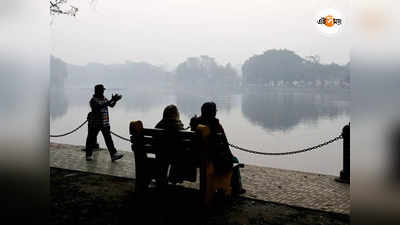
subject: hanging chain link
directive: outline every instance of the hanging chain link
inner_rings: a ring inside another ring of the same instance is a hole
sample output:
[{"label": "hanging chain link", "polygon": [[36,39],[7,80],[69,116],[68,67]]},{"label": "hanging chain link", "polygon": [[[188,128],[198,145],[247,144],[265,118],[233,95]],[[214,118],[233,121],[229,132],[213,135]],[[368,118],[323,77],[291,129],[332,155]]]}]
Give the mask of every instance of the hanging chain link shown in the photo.
[{"label": "hanging chain link", "polygon": [[111,134],[112,134],[121,139],[132,143],[130,139],[123,137],[111,131],[110,130]]},{"label": "hanging chain link", "polygon": [[87,120],[85,121],[79,126],[75,129],[69,132],[63,134],[57,135],[51,135],[50,133],[50,137],[60,137],[68,135],[73,133],[78,130],[85,124],[89,121]]},{"label": "hanging chain link", "polygon": [[[254,154],[267,155],[275,156],[278,155],[288,155],[300,153],[309,151],[317,149],[343,138],[342,134],[340,134],[340,135],[330,140],[325,142],[318,145],[295,151],[283,152],[277,152],[273,153],[269,152],[264,152],[243,148],[239,146],[229,143],[228,142],[229,146],[242,151]],[[51,135],[50,133],[50,137],[61,137],[66,136],[75,132],[81,128],[82,126],[88,122],[88,120],[87,120],[83,122],[83,123],[73,130],[69,132],[63,134],[57,135]],[[111,131],[110,130],[111,134],[112,134],[119,138],[128,142],[132,143],[130,139],[121,136]],[[186,127],[188,128],[183,128],[186,130],[190,128],[191,127]]]},{"label": "hanging chain link", "polygon": [[230,146],[236,149],[250,153],[254,154],[267,155],[288,155],[300,153],[309,151],[320,148],[324,146],[334,142],[338,140],[343,138],[341,133],[340,135],[330,140],[320,144],[307,148],[300,150],[295,151],[283,152],[277,153],[279,152],[274,153],[266,152],[262,152],[248,149],[240,147],[236,145],[229,143],[229,147]]},{"label": "hanging chain link", "polygon": [[[69,132],[63,134],[57,135],[51,135],[51,134],[48,136],[53,137],[61,137],[66,136],[75,132],[78,130],[89,121],[87,120],[83,122],[83,123],[73,130]],[[112,134],[123,140],[130,142],[131,142],[131,140],[127,138],[121,136],[111,131],[110,130],[111,134]]]}]

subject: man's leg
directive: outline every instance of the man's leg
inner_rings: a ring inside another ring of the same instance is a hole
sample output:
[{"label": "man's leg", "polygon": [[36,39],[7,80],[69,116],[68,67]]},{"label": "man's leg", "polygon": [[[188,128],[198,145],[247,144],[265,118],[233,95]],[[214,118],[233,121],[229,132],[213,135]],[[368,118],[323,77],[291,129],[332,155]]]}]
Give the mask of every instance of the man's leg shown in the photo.
[{"label": "man's leg", "polygon": [[[99,145],[97,141],[97,135],[91,140],[89,140],[92,148],[92,152],[93,150],[94,149],[99,149],[100,146]],[[89,132],[92,132],[89,130],[94,129],[90,127],[92,127],[92,125],[88,125],[88,138],[89,136]],[[86,143],[88,143],[88,139],[86,139]],[[85,148],[85,152],[87,148],[88,149],[86,146]],[[86,145],[87,147],[87,144]]]},{"label": "man's leg", "polygon": [[[88,126],[88,133],[91,128],[92,126],[93,128],[92,112],[89,112],[87,116]],[[97,141],[97,134],[93,140],[93,149],[99,149],[99,145]]]},{"label": "man's leg", "polygon": [[94,143],[97,139],[98,131],[99,133],[100,129],[96,127],[91,126],[88,130],[88,133],[86,141],[86,157],[88,157],[92,156],[93,149]]},{"label": "man's leg", "polygon": [[113,156],[117,151],[115,147],[111,136],[110,127],[108,126],[106,127],[101,128],[102,133],[108,150],[110,154],[110,156]]}]

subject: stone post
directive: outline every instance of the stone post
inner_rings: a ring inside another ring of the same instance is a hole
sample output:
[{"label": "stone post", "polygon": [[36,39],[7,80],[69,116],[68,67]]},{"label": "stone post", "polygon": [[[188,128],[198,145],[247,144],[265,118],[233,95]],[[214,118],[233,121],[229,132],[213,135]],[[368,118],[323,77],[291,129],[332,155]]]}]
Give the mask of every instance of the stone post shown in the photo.
[{"label": "stone post", "polygon": [[350,183],[350,122],[349,124],[344,126],[342,130],[343,144],[343,169],[344,170],[340,171],[340,177],[336,179],[336,181],[344,183]]}]

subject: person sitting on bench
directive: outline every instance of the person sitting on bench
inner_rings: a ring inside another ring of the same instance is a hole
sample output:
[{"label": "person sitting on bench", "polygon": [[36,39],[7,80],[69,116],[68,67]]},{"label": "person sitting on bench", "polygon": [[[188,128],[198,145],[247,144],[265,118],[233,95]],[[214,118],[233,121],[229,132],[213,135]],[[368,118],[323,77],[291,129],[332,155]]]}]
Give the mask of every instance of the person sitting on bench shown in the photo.
[{"label": "person sitting on bench", "polygon": [[[190,127],[193,132],[199,124],[205,125],[209,128],[211,132],[211,136],[215,136],[217,133],[221,134],[222,141],[222,145],[216,146],[215,153],[212,157],[213,162],[214,160],[215,167],[218,167],[222,169],[228,169],[232,168],[233,163],[239,163],[239,160],[232,154],[223,128],[219,121],[216,117],[217,108],[215,102],[205,102],[201,107],[201,117],[194,116],[190,121]],[[234,167],[232,174],[231,182],[232,190],[234,194],[243,194],[247,191],[242,187],[240,172],[239,167]]]},{"label": "person sitting on bench", "polygon": [[[174,147],[175,141],[173,137],[170,141],[171,141],[170,149],[163,149],[159,157],[161,157],[161,160],[167,158],[172,159],[172,161],[181,162],[171,164],[170,172],[168,178],[169,181],[174,184],[183,182],[183,180],[186,180],[194,182],[196,179],[196,168],[192,166],[187,166],[194,160],[189,159],[194,157],[183,155],[183,152],[179,152],[179,146]],[[174,131],[183,130],[183,125],[180,119],[178,108],[174,105],[169,105],[165,107],[163,112],[163,116],[162,120],[158,122],[155,128],[164,129],[172,132],[172,136]],[[165,164],[161,166],[161,177],[166,177],[168,169],[168,165]],[[187,164],[183,164],[182,162],[187,162]]]}]

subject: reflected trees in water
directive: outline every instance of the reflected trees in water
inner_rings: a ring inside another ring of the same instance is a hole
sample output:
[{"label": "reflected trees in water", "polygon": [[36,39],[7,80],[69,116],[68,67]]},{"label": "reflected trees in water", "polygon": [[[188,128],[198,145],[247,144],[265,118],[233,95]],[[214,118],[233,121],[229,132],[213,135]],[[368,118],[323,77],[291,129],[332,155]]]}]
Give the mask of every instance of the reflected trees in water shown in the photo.
[{"label": "reflected trees in water", "polygon": [[310,123],[316,123],[322,117],[327,117],[331,119],[334,119],[341,115],[349,113],[349,101],[345,96],[339,97],[341,96],[318,93],[278,92],[271,92],[273,91],[262,94],[244,94],[242,100],[242,110],[244,117],[254,124],[262,126],[265,129],[273,131],[288,131],[297,125],[303,122]]}]

